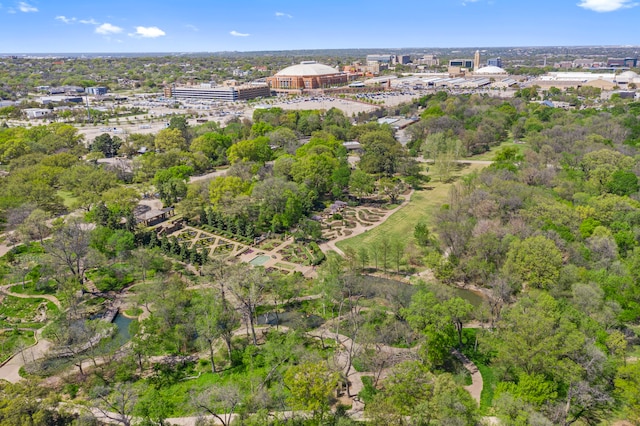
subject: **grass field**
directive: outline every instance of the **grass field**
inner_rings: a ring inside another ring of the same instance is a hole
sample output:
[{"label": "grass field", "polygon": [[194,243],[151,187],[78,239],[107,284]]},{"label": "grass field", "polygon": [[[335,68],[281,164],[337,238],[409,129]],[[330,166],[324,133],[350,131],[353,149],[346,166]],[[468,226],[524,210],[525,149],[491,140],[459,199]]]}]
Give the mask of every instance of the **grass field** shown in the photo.
[{"label": "grass field", "polygon": [[[397,239],[406,242],[412,239],[415,225],[421,221],[432,227],[431,217],[440,209],[442,205],[447,203],[450,188],[453,183],[441,183],[436,181],[427,183],[424,189],[415,191],[408,205],[403,207],[391,216],[382,224],[364,233],[337,243],[337,247],[344,251],[349,246],[357,251],[363,244],[366,248],[380,242],[384,237],[388,237],[390,241]],[[457,178],[483,168],[484,165],[473,164],[463,168],[454,174]]]},{"label": "grass field", "polygon": [[35,343],[34,332],[30,331],[16,330],[5,330],[0,333],[0,362],[3,362],[22,348],[26,347]]},{"label": "grass field", "polygon": [[71,192],[62,190],[58,190],[57,195],[61,197],[63,201],[64,206],[68,209],[73,209],[76,205],[79,199],[72,194]]}]

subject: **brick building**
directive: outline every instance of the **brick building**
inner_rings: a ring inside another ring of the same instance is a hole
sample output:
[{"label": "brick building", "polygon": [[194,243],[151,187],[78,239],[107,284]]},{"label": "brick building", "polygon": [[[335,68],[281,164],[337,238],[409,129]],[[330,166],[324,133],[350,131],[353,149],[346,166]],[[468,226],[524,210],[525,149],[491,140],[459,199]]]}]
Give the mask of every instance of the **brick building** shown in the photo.
[{"label": "brick building", "polygon": [[348,75],[326,65],[320,64],[314,61],[304,61],[299,64],[288,67],[275,74],[274,76],[266,78],[268,83],[272,89],[310,89],[327,88],[332,86],[343,85],[347,83],[348,79]]}]

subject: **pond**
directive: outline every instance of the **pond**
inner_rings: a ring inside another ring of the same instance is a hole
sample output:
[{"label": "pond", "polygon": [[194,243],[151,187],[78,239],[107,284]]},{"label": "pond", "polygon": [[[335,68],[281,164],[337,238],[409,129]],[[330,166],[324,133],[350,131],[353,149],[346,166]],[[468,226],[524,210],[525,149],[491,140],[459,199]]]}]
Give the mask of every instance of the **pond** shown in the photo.
[{"label": "pond", "polygon": [[[368,297],[378,297],[390,300],[396,300],[406,307],[410,302],[411,298],[417,291],[419,287],[400,281],[367,275],[363,277],[365,283],[368,291]],[[467,301],[477,308],[487,303],[485,296],[478,292],[472,290],[446,286],[448,291],[452,291],[453,295],[461,298]],[[433,284],[427,284],[428,289],[435,289]]]},{"label": "pond", "polygon": [[113,340],[114,345],[121,346],[123,345],[131,339],[131,336],[129,330],[130,325],[133,320],[119,313],[114,318],[113,322],[117,327],[116,333]]},{"label": "pond", "polygon": [[261,256],[257,256],[248,262],[251,264],[255,266],[259,266],[263,265],[272,258],[270,256],[262,255]]}]

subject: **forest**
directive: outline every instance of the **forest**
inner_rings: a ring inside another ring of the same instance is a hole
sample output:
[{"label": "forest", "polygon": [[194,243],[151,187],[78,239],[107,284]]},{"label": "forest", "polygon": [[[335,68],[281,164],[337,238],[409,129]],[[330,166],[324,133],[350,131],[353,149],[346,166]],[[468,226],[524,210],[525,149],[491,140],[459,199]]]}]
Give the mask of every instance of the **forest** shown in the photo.
[{"label": "forest", "polygon": [[[566,110],[549,107],[531,99],[559,94],[524,92],[509,100],[438,92],[386,112],[421,118],[406,130],[410,140],[405,147],[396,140],[394,129],[368,116],[347,117],[339,110],[288,111],[279,108],[257,109],[251,119],[234,119],[223,127],[211,122],[192,127],[178,115],[158,134],[101,135],[88,142],[72,125],[60,123],[27,127],[0,126],[0,205],[5,253],[0,259],[0,363],[0,425],[166,425],[187,417],[200,424],[247,425],[481,425],[620,425],[640,423],[640,187],[639,182],[640,104],[615,97],[605,106]],[[144,216],[151,205],[169,216],[156,223]],[[47,350],[15,356],[22,348],[43,348]],[[359,150],[347,150],[349,140],[359,142]],[[117,155],[123,162],[101,162]]]}]

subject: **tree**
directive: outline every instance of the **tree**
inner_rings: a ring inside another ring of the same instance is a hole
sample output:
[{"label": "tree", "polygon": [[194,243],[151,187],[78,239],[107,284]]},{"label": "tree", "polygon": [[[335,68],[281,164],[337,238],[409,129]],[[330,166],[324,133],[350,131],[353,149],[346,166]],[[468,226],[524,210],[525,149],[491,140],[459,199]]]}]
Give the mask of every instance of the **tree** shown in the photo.
[{"label": "tree", "polygon": [[137,394],[134,390],[131,385],[121,383],[117,383],[113,387],[103,386],[97,386],[92,391],[93,406],[98,412],[97,418],[103,417],[118,424],[125,426],[130,426],[132,423],[132,417],[137,399]]},{"label": "tree", "polygon": [[361,199],[365,196],[373,193],[375,186],[375,181],[374,177],[363,171],[359,169],[352,172],[349,181],[349,190],[359,198]]},{"label": "tree", "polygon": [[238,142],[230,146],[227,151],[227,157],[232,165],[237,162],[247,162],[247,161],[260,163],[264,163],[268,161],[272,158],[272,151],[270,147],[270,142],[268,137],[262,136],[257,138]]},{"label": "tree", "polygon": [[361,156],[359,166],[364,172],[372,174],[382,174],[386,176],[391,176],[397,172],[399,163],[406,155],[405,150],[399,142],[395,140],[391,132],[384,130],[376,130],[364,134],[360,139],[364,152]]},{"label": "tree", "polygon": [[397,204],[400,194],[404,191],[404,184],[400,179],[396,178],[390,178],[386,177],[379,180],[378,185],[379,191],[389,197],[389,202],[392,204]]},{"label": "tree", "polygon": [[316,363],[305,363],[292,367],[285,372],[284,379],[284,383],[290,391],[291,395],[288,399],[289,405],[295,410],[300,410],[311,411],[314,418],[319,421],[323,420],[325,412],[329,409],[329,401],[338,384],[339,378],[339,374],[329,370],[324,362]]},{"label": "tree", "polygon": [[638,177],[632,171],[616,170],[611,176],[609,180],[606,184],[606,188],[607,192],[621,196],[630,195],[637,192],[640,188],[638,181]]},{"label": "tree", "polygon": [[365,406],[365,415],[372,419],[375,425],[410,425],[408,417],[413,417],[422,412],[421,416],[422,424],[429,424],[431,420],[429,416],[430,410],[426,409],[433,396],[435,377],[426,367],[415,361],[406,361],[393,367],[392,372],[384,382],[382,390],[375,395],[373,402]]},{"label": "tree", "polygon": [[518,300],[515,305],[504,310],[501,318],[496,325],[496,347],[497,351],[496,364],[502,367],[507,374],[512,376],[521,372],[528,374],[541,374],[564,381],[576,374],[580,367],[573,360],[578,352],[584,346],[585,337],[562,311],[561,307],[555,299],[546,293],[539,291],[531,291]]},{"label": "tree", "polygon": [[42,244],[45,238],[49,236],[51,232],[51,229],[47,222],[51,217],[51,215],[43,210],[39,209],[34,209],[18,228],[19,233],[23,236],[24,241],[38,241]]},{"label": "tree", "polygon": [[216,418],[224,426],[230,426],[233,419],[234,413],[241,401],[241,394],[237,384],[231,383],[232,384],[210,387],[206,391],[196,393],[193,398],[193,404],[196,408],[209,414]]},{"label": "tree", "polygon": [[215,375],[216,371],[215,360],[215,344],[219,338],[223,338],[227,342],[229,361],[231,356],[230,339],[236,320],[233,310],[228,307],[220,292],[214,291],[204,291],[201,296],[196,307],[197,312],[196,317],[196,330],[198,333],[198,338],[204,342],[209,353],[212,371]]},{"label": "tree", "polygon": [[84,273],[86,266],[86,258],[89,252],[90,232],[86,227],[86,223],[74,216],[54,230],[52,239],[44,241],[44,247],[45,251],[55,267],[59,269],[67,269],[77,282],[82,282],[84,278]]},{"label": "tree", "polygon": [[239,267],[232,270],[227,281],[227,288],[235,297],[239,302],[244,319],[251,334],[254,345],[257,345],[257,338],[255,330],[256,315],[256,311],[271,283],[269,278],[263,268],[253,268],[248,271],[243,267]]},{"label": "tree", "polygon": [[541,289],[548,289],[557,283],[563,262],[561,253],[553,241],[543,236],[534,236],[521,241],[516,239],[511,243],[503,269],[506,273],[522,282],[526,286]]},{"label": "tree", "polygon": [[640,362],[634,362],[627,365],[621,366],[618,370],[615,380],[615,386],[617,395],[622,398],[625,404],[625,410],[628,414],[630,420],[636,422],[640,422]]},{"label": "tree", "polygon": [[179,129],[175,128],[167,128],[159,131],[155,138],[155,148],[159,151],[165,152],[176,149],[179,150],[186,150],[187,146],[187,142],[182,133]]},{"label": "tree", "polygon": [[95,138],[91,146],[91,150],[95,152],[102,152],[106,158],[110,158],[116,155],[119,150],[121,146],[123,141],[117,136],[112,138],[110,134],[104,133]]}]

